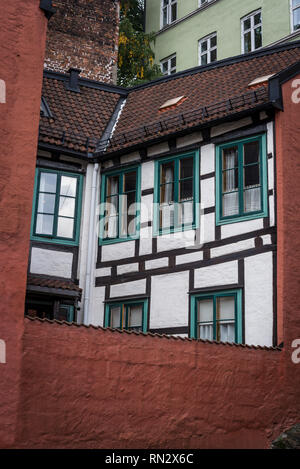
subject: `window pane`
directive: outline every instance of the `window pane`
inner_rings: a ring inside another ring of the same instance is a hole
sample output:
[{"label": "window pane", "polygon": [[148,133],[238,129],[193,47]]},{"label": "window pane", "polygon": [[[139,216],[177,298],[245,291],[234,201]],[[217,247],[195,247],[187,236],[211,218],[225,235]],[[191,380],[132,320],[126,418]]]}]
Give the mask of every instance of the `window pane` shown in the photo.
[{"label": "window pane", "polygon": [[249,32],[244,35],[244,52],[246,53],[251,51],[251,32]]},{"label": "window pane", "polygon": [[257,13],[254,17],[254,25],[257,25],[261,23],[261,12]]},{"label": "window pane", "polygon": [[198,338],[205,340],[213,340],[213,299],[209,300],[199,300],[197,304],[197,317],[198,329],[197,334]]},{"label": "window pane", "polygon": [[207,40],[206,40],[202,42],[201,45],[201,52],[203,52],[207,51]]},{"label": "window pane", "polygon": [[255,141],[245,144],[244,145],[244,165],[246,165],[256,163],[259,161],[259,157],[260,151],[259,141]]},{"label": "window pane", "polygon": [[69,218],[66,218],[58,217],[57,236],[65,238],[73,238],[74,220]]},{"label": "window pane", "polygon": [[174,226],[174,204],[161,204],[160,207],[160,227],[163,228],[169,228]]},{"label": "window pane", "polygon": [[254,30],[255,38],[255,49],[260,48],[262,45],[262,29],[263,28],[259,27]]},{"label": "window pane", "polygon": [[143,306],[141,305],[132,305],[128,307],[128,329],[142,330],[142,320]]},{"label": "window pane", "polygon": [[296,30],[300,29],[300,8],[299,8],[295,10],[294,11],[293,15],[294,21],[293,19],[294,26],[294,30]]},{"label": "window pane", "polygon": [[181,201],[188,200],[193,198],[193,179],[189,179],[181,182],[180,183],[179,200]]},{"label": "window pane", "polygon": [[211,48],[215,47],[217,44],[217,36],[213,36],[213,38],[212,36],[210,40],[211,42]]},{"label": "window pane", "polygon": [[175,21],[177,18],[177,5],[176,3],[172,5],[171,10],[171,22]]},{"label": "window pane", "polygon": [[75,213],[75,200],[74,198],[66,197],[60,197],[59,202],[59,215],[62,216],[70,217],[74,217]]},{"label": "window pane", "polygon": [[193,201],[189,202],[180,203],[178,207],[179,209],[179,224],[182,225],[188,225],[192,224],[194,220],[193,207]]},{"label": "window pane", "polygon": [[57,175],[53,173],[41,173],[40,176],[40,192],[46,192],[55,193],[56,191],[57,179]]},{"label": "window pane", "polygon": [[124,174],[124,192],[135,191],[136,189],[136,173],[134,170],[133,172],[127,173]]},{"label": "window pane", "polygon": [[112,176],[107,178],[107,187],[106,191],[107,193],[107,197],[109,196],[118,194],[119,190],[119,184],[118,186],[119,181],[119,177],[117,176]]},{"label": "window pane", "polygon": [[224,170],[228,169],[232,169],[237,167],[238,165],[238,147],[231,147],[233,148],[224,149],[223,152],[223,168]]},{"label": "window pane", "polygon": [[246,166],[244,169],[244,184],[245,188],[260,184],[260,169],[259,165],[255,164],[256,165]]},{"label": "window pane", "polygon": [[207,54],[205,54],[201,56],[201,65],[206,65],[207,63],[207,59],[208,61],[207,56]]},{"label": "window pane", "polygon": [[223,216],[231,216],[238,215],[239,213],[239,193],[237,192],[231,192],[233,193],[224,194],[223,197]]},{"label": "window pane", "polygon": [[119,307],[112,307],[110,311],[110,327],[115,328],[120,328],[121,326],[121,308]]},{"label": "window pane", "polygon": [[171,61],[171,68],[175,68],[176,66],[176,56],[172,58]]},{"label": "window pane", "polygon": [[67,196],[76,197],[77,179],[75,178],[63,176],[61,178],[61,185],[60,194],[63,195]]},{"label": "window pane", "polygon": [[228,170],[223,172],[223,192],[225,193],[234,191],[238,189],[238,169],[234,169],[232,170]]},{"label": "window pane", "polygon": [[216,301],[216,340],[224,342],[235,342],[235,297],[228,297],[218,298],[217,296]]},{"label": "window pane", "polygon": [[162,73],[167,73],[168,71],[168,64],[169,63],[165,62],[163,63],[162,64]]},{"label": "window pane", "polygon": [[55,194],[48,194],[40,193],[39,196],[38,208],[38,212],[43,213],[54,214],[55,202]]},{"label": "window pane", "polygon": [[73,322],[74,318],[74,307],[71,305],[60,305],[59,308],[58,312],[55,315],[54,319],[56,319],[62,321]]},{"label": "window pane", "polygon": [[244,28],[244,31],[249,30],[251,27],[251,18],[249,18],[243,21]]},{"label": "window pane", "polygon": [[161,169],[161,184],[164,184],[169,183],[174,181],[174,161],[171,162],[162,164]]},{"label": "window pane", "polygon": [[211,62],[213,62],[217,60],[217,49],[216,49],[212,51],[211,52]]},{"label": "window pane", "polygon": [[132,235],[135,234],[135,228],[136,224],[134,223],[136,212],[136,192],[131,192],[131,193],[121,196],[121,211],[122,215],[121,222],[122,224],[121,228],[121,232],[122,236]]},{"label": "window pane", "polygon": [[260,211],[261,209],[261,188],[256,186],[251,188],[244,191],[244,211],[248,213],[251,212]]},{"label": "window pane", "polygon": [[40,234],[51,235],[53,234],[53,225],[54,219],[53,215],[47,215],[39,214],[37,215],[36,228],[36,234]]},{"label": "window pane", "polygon": [[193,158],[185,158],[180,160],[180,172],[179,179],[183,179],[185,178],[192,177],[193,175]]},{"label": "window pane", "polygon": [[163,26],[167,25],[168,21],[168,10],[169,9],[165,8],[163,10]]}]

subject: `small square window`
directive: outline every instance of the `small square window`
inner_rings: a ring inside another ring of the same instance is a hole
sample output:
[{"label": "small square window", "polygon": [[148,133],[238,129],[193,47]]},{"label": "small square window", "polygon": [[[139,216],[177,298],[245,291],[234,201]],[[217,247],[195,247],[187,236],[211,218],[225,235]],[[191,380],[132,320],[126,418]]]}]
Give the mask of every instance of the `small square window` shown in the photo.
[{"label": "small square window", "polygon": [[199,41],[199,65],[205,65],[213,62],[217,60],[217,34],[215,33],[211,35],[204,38]]},{"label": "small square window", "polygon": [[147,332],[148,327],[147,323],[148,319],[148,299],[142,299],[140,300],[131,300],[125,301],[111,302],[107,303],[105,311],[105,319],[104,323],[105,327],[117,328],[123,330]]}]

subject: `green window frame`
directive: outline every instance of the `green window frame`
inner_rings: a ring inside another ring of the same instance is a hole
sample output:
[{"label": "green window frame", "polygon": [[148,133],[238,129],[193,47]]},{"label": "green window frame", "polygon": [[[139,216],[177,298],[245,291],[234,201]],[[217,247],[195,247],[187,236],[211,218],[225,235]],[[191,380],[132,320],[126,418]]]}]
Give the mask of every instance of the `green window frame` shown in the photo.
[{"label": "green window frame", "polygon": [[[143,332],[147,332],[148,328],[148,299],[137,299],[135,300],[113,301],[106,304],[105,309],[104,327],[109,327],[128,330],[135,330]],[[141,322],[137,325],[130,325],[130,320],[132,309],[137,307],[141,309]],[[118,310],[120,315],[118,325],[112,324],[113,319],[112,314],[114,309],[118,320]]]},{"label": "green window frame", "polygon": [[[190,337],[196,339],[203,339],[228,342],[241,343],[243,342],[242,322],[242,289],[233,289],[235,290],[230,290],[214,292],[208,292],[191,295],[191,312],[190,333]],[[234,318],[230,318],[226,317],[222,319],[221,300],[232,298],[234,299]],[[210,313],[212,313],[212,319],[201,321],[198,314],[198,302],[203,302],[210,303]],[[227,334],[228,339],[229,330],[228,328],[234,321],[234,341],[226,340],[222,340],[222,334]],[[202,333],[205,336],[201,336],[201,327],[203,327]],[[225,328],[222,332],[222,327]]]},{"label": "green window frame", "polygon": [[[75,173],[48,169],[38,168],[36,172],[32,213],[31,232],[31,239],[39,241],[49,242],[57,244],[78,245],[79,240],[81,213],[83,176]],[[47,226],[47,221],[43,229],[43,220],[48,219],[48,229]],[[69,230],[68,223],[71,228]],[[65,236],[63,232],[65,228]],[[69,180],[69,187],[67,185]]]},{"label": "green window frame", "polygon": [[[238,140],[216,146],[216,224],[221,225],[244,221],[268,216],[268,187],[267,164],[267,153],[266,134]],[[258,182],[252,184],[248,183],[255,180]],[[252,159],[257,157],[257,161]]]},{"label": "green window frame", "polygon": [[[199,202],[199,150],[166,158],[155,161],[154,201],[153,235],[157,236],[165,234],[194,229],[199,228],[199,210],[197,210]],[[189,207],[186,214],[190,216],[189,212],[192,212],[192,221],[182,222],[185,211],[185,207],[188,207],[187,203],[192,205],[192,211]],[[164,223],[163,218],[167,213],[167,220],[169,211],[170,217],[170,224],[167,226],[163,226]],[[187,164],[185,170],[183,164],[192,159],[193,161],[192,171],[189,173],[190,169]],[[192,194],[185,199],[184,195]],[[192,192],[189,184],[192,183]],[[167,209],[164,214],[163,209]],[[169,195],[165,195],[169,192]]]},{"label": "green window frame", "polygon": [[[100,233],[99,244],[109,244],[138,239],[140,231],[140,212],[141,190],[141,174],[140,166],[134,166],[129,168],[107,172],[102,177],[100,217]],[[135,173],[135,184],[133,184],[132,173]],[[134,209],[130,209],[130,198],[131,200],[131,206]],[[132,230],[131,234],[128,229]]]}]

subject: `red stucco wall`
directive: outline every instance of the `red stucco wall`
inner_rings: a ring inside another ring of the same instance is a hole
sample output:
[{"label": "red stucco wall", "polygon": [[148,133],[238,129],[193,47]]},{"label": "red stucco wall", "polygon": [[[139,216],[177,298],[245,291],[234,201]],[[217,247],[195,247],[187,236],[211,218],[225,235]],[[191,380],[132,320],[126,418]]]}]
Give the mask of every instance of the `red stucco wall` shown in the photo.
[{"label": "red stucco wall", "polygon": [[30,226],[40,106],[44,53],[47,22],[44,13],[39,9],[40,0],[14,0],[1,3],[0,26],[0,79],[5,81],[7,90],[6,103],[0,103],[0,289],[1,293],[0,312],[0,339],[6,342],[6,364],[0,364],[0,447],[9,446],[13,442],[17,417],[21,368],[21,342],[24,325],[24,305],[27,270]]},{"label": "red stucco wall", "polygon": [[284,428],[297,419],[297,414],[286,407],[285,392],[290,392],[284,374],[285,352],[274,350],[257,350],[238,346],[208,344],[186,340],[139,336],[99,329],[44,323],[26,319],[24,342],[25,353],[22,372],[21,401],[20,412],[23,418],[20,422],[17,441],[19,447],[112,448],[241,448],[268,447],[270,441]]}]

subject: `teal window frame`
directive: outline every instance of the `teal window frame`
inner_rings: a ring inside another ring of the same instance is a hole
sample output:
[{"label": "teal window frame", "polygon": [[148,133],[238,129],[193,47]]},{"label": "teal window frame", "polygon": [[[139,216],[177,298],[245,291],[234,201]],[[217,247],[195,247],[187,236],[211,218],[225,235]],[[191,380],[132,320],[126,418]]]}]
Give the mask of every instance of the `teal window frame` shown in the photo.
[{"label": "teal window frame", "polygon": [[[100,223],[99,244],[102,245],[118,243],[133,240],[139,239],[140,233],[140,213],[141,191],[141,169],[139,165],[126,168],[126,169],[110,171],[102,175],[101,194],[100,219]],[[105,209],[106,195],[107,181],[108,177],[115,176],[119,176],[119,187],[118,194],[119,198],[118,207],[118,233],[120,233],[122,215],[119,210],[120,204],[120,196],[123,195],[123,190],[121,190],[121,181],[124,175],[124,174],[136,171],[136,200],[135,202],[137,206],[136,217],[136,231],[135,235],[128,235],[124,236],[120,235],[115,238],[110,238],[108,239],[103,237],[104,232],[105,218]]]},{"label": "teal window frame", "polygon": [[[79,243],[80,228],[82,204],[82,198],[83,176],[79,174],[64,171],[40,168],[36,168],[33,203],[31,225],[31,240],[41,241],[56,244],[72,245],[77,246]],[[55,202],[54,219],[53,232],[55,233],[57,229],[58,209],[60,192],[61,178],[63,176],[77,178],[77,187],[75,199],[75,208],[73,237],[71,238],[60,237],[54,234],[51,235],[47,234],[35,234],[37,217],[40,181],[41,173],[49,173],[57,175],[57,184],[55,196]]]},{"label": "teal window frame", "polygon": [[215,291],[196,294],[191,295],[191,310],[190,333],[190,338],[195,339],[200,339],[197,335],[197,300],[204,300],[213,299],[213,340],[216,340],[216,327],[217,323],[216,318],[216,299],[219,297],[224,297],[235,296],[235,343],[239,344],[243,343],[243,329],[242,306],[242,289],[233,289],[231,290],[219,291]]},{"label": "teal window frame", "polygon": [[[231,141],[225,144],[217,145],[216,148],[216,225],[221,225],[235,223],[260,218],[264,218],[268,216],[268,181],[267,158],[267,147],[266,134],[262,134],[247,138]],[[260,155],[259,161],[260,167],[261,195],[261,210],[253,212],[244,212],[243,207],[244,198],[243,197],[244,192],[243,171],[243,145],[255,141],[259,141]],[[234,146],[238,146],[238,182],[239,204],[239,215],[222,216],[223,210],[222,172],[222,153],[224,149],[233,147]]]},{"label": "teal window frame", "polygon": [[126,300],[112,301],[105,304],[105,310],[104,327],[110,327],[111,309],[118,307],[125,307],[126,311],[125,323],[125,327],[122,328],[121,322],[122,318],[121,317],[120,324],[120,328],[118,329],[123,329],[128,330],[128,326],[127,321],[128,321],[127,312],[127,307],[134,305],[142,305],[143,309],[142,316],[142,332],[147,332],[148,328],[148,299],[136,299],[134,300]]},{"label": "teal window frame", "polygon": [[[199,204],[200,178],[199,150],[194,151],[160,159],[155,162],[154,193],[153,236],[158,236],[183,231],[199,229],[200,219],[200,214],[197,208]],[[174,219],[177,219],[178,207],[179,181],[179,160],[192,157],[194,158],[193,171],[193,223],[164,228],[160,228],[159,216],[160,198],[160,180],[161,168],[163,164],[173,161],[175,162],[174,187],[174,207],[175,205]]]}]

